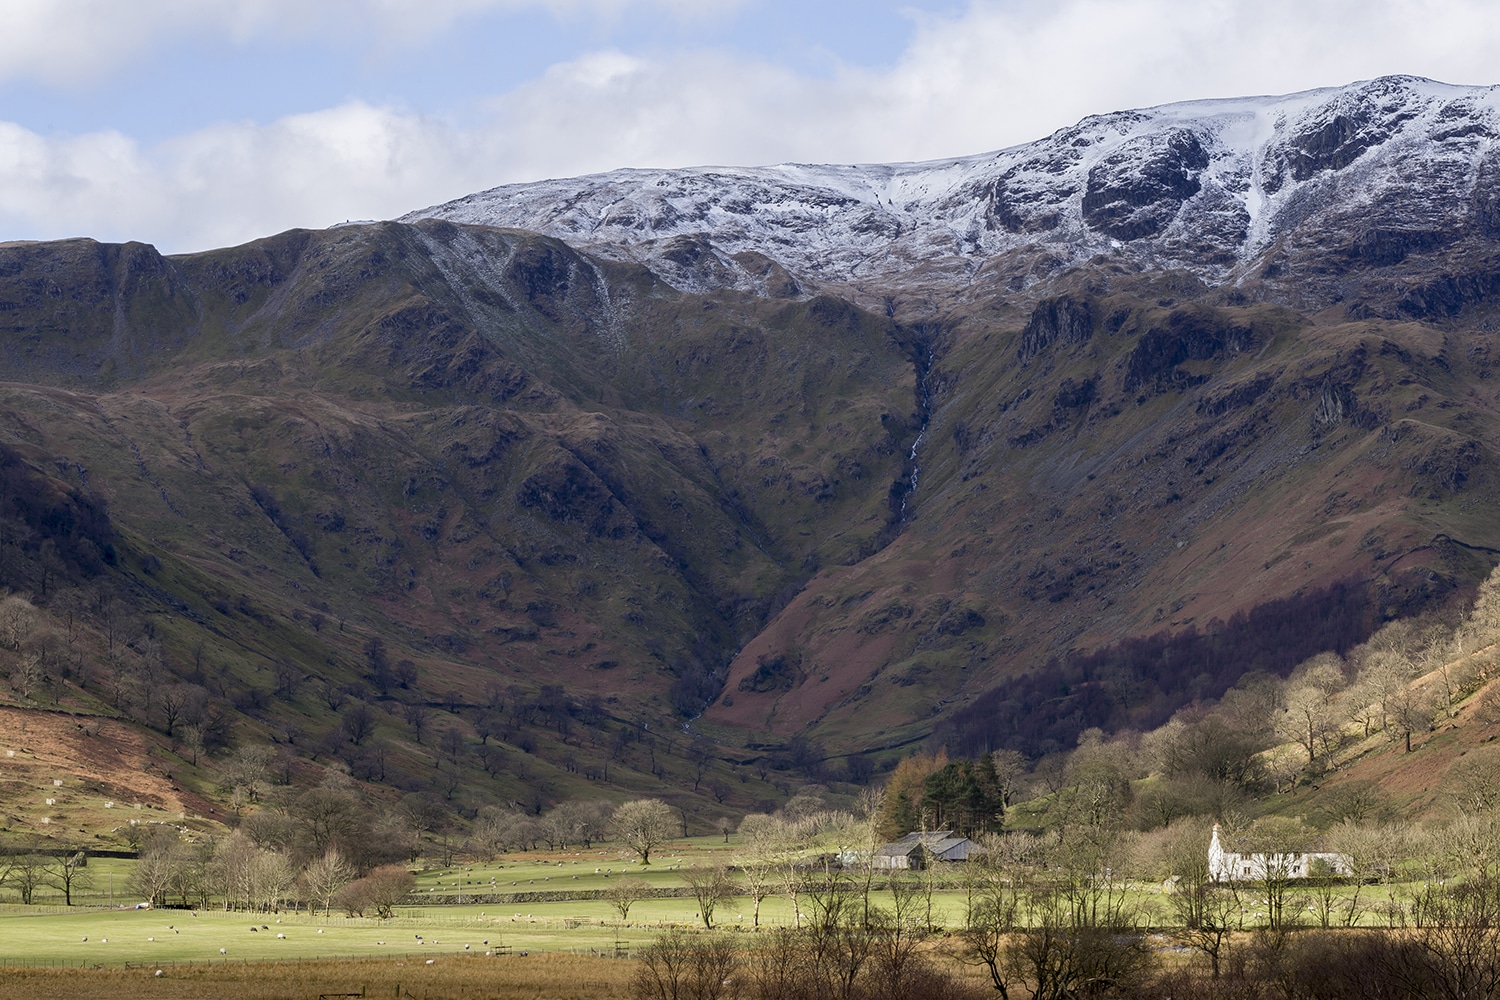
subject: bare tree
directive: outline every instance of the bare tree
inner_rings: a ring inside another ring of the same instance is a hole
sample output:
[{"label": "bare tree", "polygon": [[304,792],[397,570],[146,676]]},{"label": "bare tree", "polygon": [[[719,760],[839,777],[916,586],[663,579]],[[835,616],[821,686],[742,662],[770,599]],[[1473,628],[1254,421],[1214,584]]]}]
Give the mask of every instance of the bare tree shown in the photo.
[{"label": "bare tree", "polygon": [[604,890],[604,897],[609,904],[618,914],[621,922],[627,921],[629,911],[635,903],[650,896],[650,885],[643,879],[632,877],[623,877],[613,881],[608,889]]},{"label": "bare tree", "polygon": [[330,847],[320,856],[309,862],[301,877],[301,884],[310,899],[321,904],[326,915],[330,911],[332,900],[344,886],[353,880],[355,872],[336,848]]},{"label": "bare tree", "polygon": [[73,905],[72,895],[75,891],[86,890],[93,885],[92,875],[87,866],[87,856],[83,851],[65,853],[52,860],[47,866],[47,883],[62,891],[65,898],[65,905]]},{"label": "bare tree", "polygon": [[306,675],[298,665],[289,659],[281,658],[274,663],[274,691],[275,695],[285,701],[290,702],[294,700],[298,689],[302,683],[306,679]]},{"label": "bare tree", "polygon": [[252,860],[249,868],[250,896],[253,904],[264,911],[278,910],[296,882],[297,874],[289,859],[281,853],[270,851],[259,851]]},{"label": "bare tree", "polygon": [[430,712],[420,704],[410,703],[403,705],[401,710],[404,721],[411,727],[415,742],[419,744],[423,743],[423,735],[427,728],[430,720]]},{"label": "bare tree", "polygon": [[1007,965],[1008,951],[1014,941],[1022,902],[1020,892],[1024,873],[1018,867],[1002,866],[999,836],[990,833],[984,840],[986,851],[967,871],[970,881],[966,895],[965,923],[960,935],[963,946],[961,956],[965,961],[983,966],[990,975],[992,984],[1003,1000],[1009,1000],[1009,988],[1012,982]]},{"label": "bare tree", "polygon": [[18,650],[36,626],[39,616],[35,608],[29,600],[18,595],[11,594],[0,598],[0,646],[12,650]]},{"label": "bare tree", "polygon": [[349,742],[357,746],[370,736],[374,728],[374,719],[368,705],[362,701],[356,701],[341,714],[340,727]]},{"label": "bare tree", "polygon": [[17,891],[23,905],[30,905],[37,889],[49,883],[49,859],[37,853],[26,851],[21,851],[0,857],[0,884]]},{"label": "bare tree", "polygon": [[1412,749],[1411,740],[1414,733],[1424,732],[1431,729],[1435,705],[1429,693],[1415,684],[1406,684],[1394,695],[1390,705],[1391,729],[1405,740],[1405,752],[1410,753]]},{"label": "bare tree", "polygon": [[1277,734],[1283,738],[1299,743],[1307,753],[1309,768],[1316,765],[1320,749],[1325,748],[1329,739],[1337,730],[1337,716],[1323,688],[1310,684],[1295,688],[1287,694],[1285,709],[1277,716],[1275,726]]},{"label": "bare tree", "polygon": [[1253,856],[1251,877],[1260,897],[1265,902],[1267,925],[1273,932],[1296,926],[1300,908],[1290,901],[1297,882],[1299,856],[1307,849],[1312,833],[1299,820],[1274,816],[1264,816],[1247,828],[1239,839],[1239,852]]},{"label": "bare tree", "polygon": [[615,811],[611,824],[616,837],[639,856],[643,865],[648,865],[651,852],[670,838],[676,831],[676,819],[670,807],[658,799],[644,799],[624,803]]},{"label": "bare tree", "polygon": [[1205,848],[1207,836],[1197,823],[1185,829],[1169,850],[1169,858],[1176,881],[1169,901],[1180,925],[1175,937],[1184,945],[1200,953],[1209,960],[1212,979],[1220,978],[1222,956],[1229,936],[1239,925],[1241,903],[1235,882],[1219,883],[1214,880]]},{"label": "bare tree", "polygon": [[719,865],[708,868],[691,868],[683,873],[683,877],[699,906],[699,915],[707,929],[711,930],[713,913],[719,904],[727,902],[739,893],[739,888],[727,870]]},{"label": "bare tree", "polygon": [[738,953],[733,943],[721,936],[691,937],[675,927],[660,937],[643,952],[631,985],[631,996],[643,1000],[675,1000],[689,998],[696,1000],[726,1000],[737,993],[734,983],[739,966]]},{"label": "bare tree", "polygon": [[338,711],[343,705],[348,697],[346,689],[342,686],[325,678],[318,678],[315,683],[315,688],[319,700],[325,704],[330,711]]},{"label": "bare tree", "polygon": [[150,849],[142,852],[126,885],[153,906],[158,905],[176,876],[177,858],[173,849],[175,845],[175,840],[154,843]]}]

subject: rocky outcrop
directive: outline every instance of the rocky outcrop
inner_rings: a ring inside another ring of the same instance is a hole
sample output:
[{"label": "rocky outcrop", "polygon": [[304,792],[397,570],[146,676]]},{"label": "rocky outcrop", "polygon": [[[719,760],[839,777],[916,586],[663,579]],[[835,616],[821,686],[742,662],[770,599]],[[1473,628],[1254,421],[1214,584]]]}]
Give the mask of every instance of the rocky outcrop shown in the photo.
[{"label": "rocky outcrop", "polygon": [[[1091,117],[1036,142],[988,154],[940,162],[856,167],[808,166],[629,171],[494,189],[408,215],[533,229],[612,256],[641,261],[669,283],[690,292],[729,287],[768,295],[845,285],[857,294],[894,299],[948,296],[987,275],[1008,274],[1012,291],[1025,290],[1047,273],[1105,256],[1122,269],[1179,269],[1215,286],[1262,278],[1257,293],[1299,307],[1340,303],[1357,315],[1445,317],[1490,294],[1480,280],[1411,293],[1369,273],[1435,258],[1476,237],[1492,241],[1499,231],[1500,102],[1492,89],[1450,86],[1412,77],[1389,77],[1348,86],[1277,97],[1190,103]],[[764,255],[791,279],[765,283],[738,262],[743,254]]]}]

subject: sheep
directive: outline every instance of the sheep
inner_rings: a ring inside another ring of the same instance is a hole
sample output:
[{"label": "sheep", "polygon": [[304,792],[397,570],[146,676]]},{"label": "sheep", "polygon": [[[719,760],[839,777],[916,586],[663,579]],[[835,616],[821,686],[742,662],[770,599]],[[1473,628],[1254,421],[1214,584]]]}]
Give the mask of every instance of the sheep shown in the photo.
[{"label": "sheep", "polygon": [[276,937],[278,938],[276,939],[285,939],[286,935],[283,933],[277,933]]},{"label": "sheep", "polygon": [[226,949],[222,947],[219,950],[219,954],[223,955],[227,954],[227,949]]}]

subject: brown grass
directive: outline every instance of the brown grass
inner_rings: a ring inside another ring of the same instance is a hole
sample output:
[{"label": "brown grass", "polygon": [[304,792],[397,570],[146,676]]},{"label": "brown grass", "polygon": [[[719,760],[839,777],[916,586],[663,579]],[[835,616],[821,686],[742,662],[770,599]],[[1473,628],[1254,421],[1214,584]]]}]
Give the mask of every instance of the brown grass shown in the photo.
[{"label": "brown grass", "polygon": [[527,956],[439,958],[430,966],[418,959],[389,959],[240,963],[164,967],[159,978],[153,968],[90,970],[0,968],[0,1000],[73,1000],[96,997],[111,1000],[185,1000],[219,996],[247,1000],[305,1000],[326,994],[361,993],[370,998],[415,998],[419,1000],[589,1000],[620,997],[624,993],[634,968],[634,962],[554,953]]}]

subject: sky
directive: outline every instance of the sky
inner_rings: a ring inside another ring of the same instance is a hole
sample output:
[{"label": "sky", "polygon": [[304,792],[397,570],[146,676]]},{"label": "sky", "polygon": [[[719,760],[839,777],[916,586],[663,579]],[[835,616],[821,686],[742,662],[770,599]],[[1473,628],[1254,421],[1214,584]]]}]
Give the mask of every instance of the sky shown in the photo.
[{"label": "sky", "polygon": [[497,185],[630,167],[910,161],[980,153],[1040,138],[1089,114],[1193,99],[1287,93],[1402,72],[1476,86],[1500,82],[1500,3],[1488,0],[251,0],[0,0],[0,241],[87,236],[108,241],[141,240],[173,253],[231,245],[294,227],[389,217]]}]

